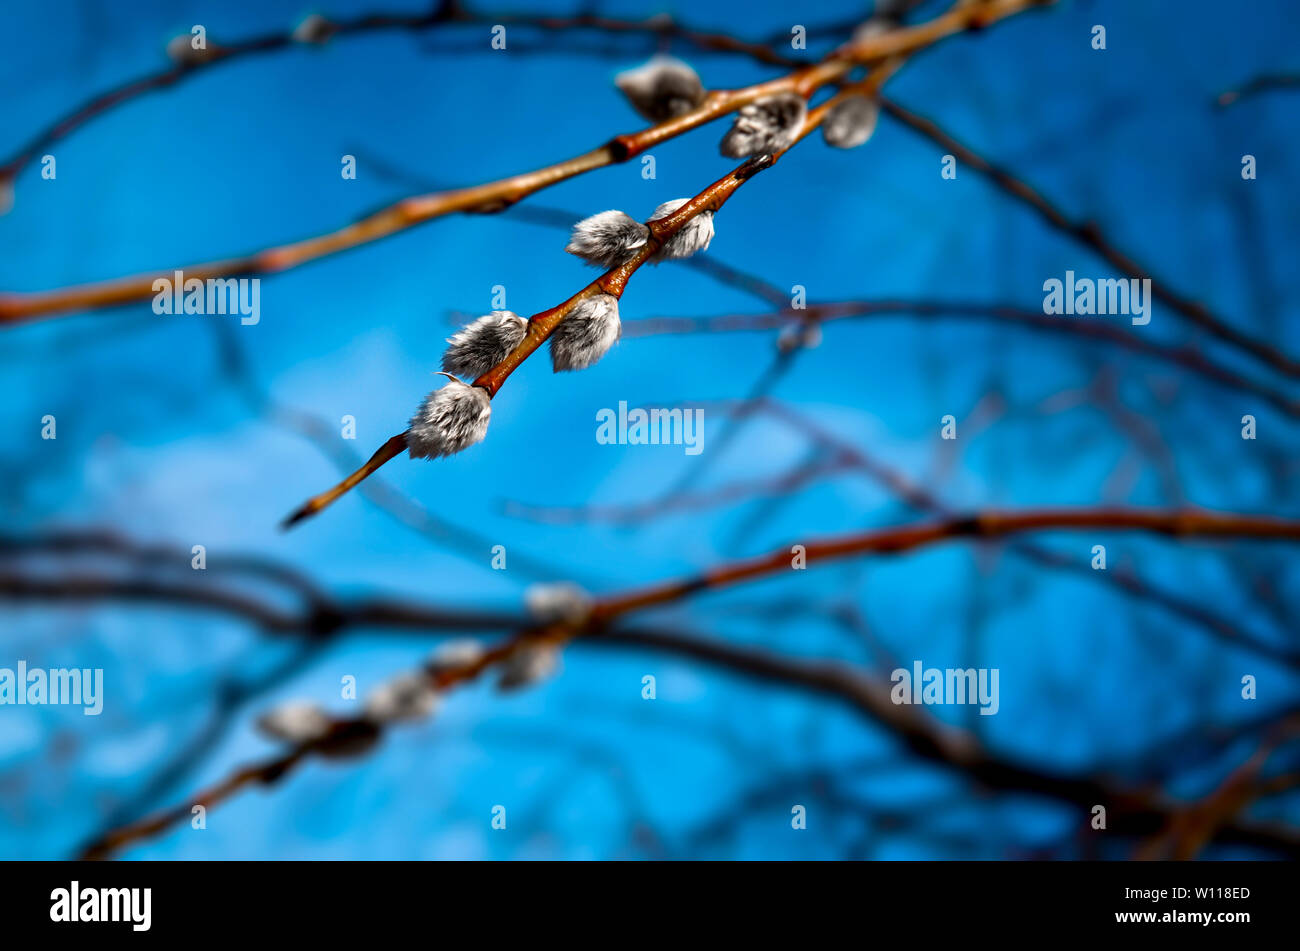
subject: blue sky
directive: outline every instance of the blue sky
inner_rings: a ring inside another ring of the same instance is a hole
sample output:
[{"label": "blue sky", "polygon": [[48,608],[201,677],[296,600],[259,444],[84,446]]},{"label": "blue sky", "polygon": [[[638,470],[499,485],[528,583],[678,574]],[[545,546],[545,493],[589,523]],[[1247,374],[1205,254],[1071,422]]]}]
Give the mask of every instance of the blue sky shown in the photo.
[{"label": "blue sky", "polygon": [[[342,596],[385,593],[446,605],[516,611],[532,575],[417,533],[356,493],[287,535],[276,523],[299,502],[339,478],[332,460],[291,428],[257,413],[222,369],[222,347],[234,346],[271,399],[331,422],[353,415],[361,456],[401,429],[427,390],[458,313],[487,313],[495,286],[525,316],[563,301],[594,275],[564,249],[566,230],[506,214],[445,218],[262,281],[260,321],[155,315],[146,302],[8,329],[0,337],[0,511],[10,534],[97,526],[221,558],[251,552],[291,564]],[[138,858],[1006,857],[1065,847],[1077,818],[1030,801],[982,798],[950,774],[910,762],[890,736],[832,702],[661,655],[573,647],[554,681],[505,697],[483,684],[455,694],[431,723],[398,731],[365,760],[309,765],[275,788],[247,793],[211,815],[207,830],[179,829],[127,853]],[[652,39],[512,30],[506,51],[491,51],[483,25],[419,34],[386,31],[239,60],[115,109],[54,146],[57,179],[26,169],[0,227],[0,289],[36,290],[224,257],[330,230],[410,193],[489,180],[571,156],[642,125],[611,81],[654,51]],[[1213,97],[1260,71],[1294,69],[1294,16],[1281,0],[1223,14],[1221,3],[1063,3],[918,54],[885,92],[1028,180],[1190,297],[1287,352],[1300,351],[1295,94],[1269,93],[1218,111]],[[953,509],[1123,503],[1297,515],[1296,422],[1259,399],[1121,350],[996,323],[893,317],[828,323],[820,346],[801,353],[770,395],[929,488]],[[523,365],[496,398],[488,440],[452,460],[391,462],[386,482],[446,522],[543,563],[546,580],[576,579],[599,595],[824,535],[897,524],[920,517],[859,474],[819,479],[786,498],[759,497],[628,525],[556,524],[518,516],[523,506],[605,506],[654,500],[685,476],[702,492],[781,476],[809,460],[807,434],[760,417],[719,448],[724,416],[712,402],[749,394],[774,360],[776,332],[628,336],[593,370],[554,376],[545,353]],[[938,710],[1006,754],[1072,771],[1140,758],[1168,736],[1247,720],[1297,703],[1297,674],[1077,573],[1048,571],[996,547],[949,544],[904,556],[833,565],[692,600],[656,620],[703,634],[798,655],[869,664],[873,639],[907,662],[1000,668],[1001,711],[973,724],[964,709]],[[68,856],[208,721],[217,684],[288,665],[269,692],[244,705],[192,766],[150,801],[160,807],[274,749],[251,725],[277,699],[309,696],[341,712],[340,676],[369,686],[418,661],[437,639],[357,630],[310,659],[232,619],[153,605],[8,603],[2,664],[104,666],[108,695],[101,718],[62,708],[0,708],[0,856]],[[841,152],[812,137],[742,188],[719,215],[708,256],[819,300],[926,297],[1040,307],[1045,279],[1115,272],[968,168],[944,181],[938,146],[885,116],[867,146]],[[289,27],[306,11],[296,2],[79,2],[10,6],[0,12],[5,154],[78,101],[163,66],[166,40],[199,22],[217,42]],[[1294,634],[1300,574],[1291,548],[1062,532],[1037,541],[1086,565],[1093,544],[1107,544],[1111,563],[1222,613],[1270,644]],[[558,184],[525,202],[581,216],[616,207],[643,219],[661,202],[694,194],[735,165],[717,153],[725,119],[655,148],[656,178],[629,162]],[[622,320],[770,311],[747,293],[672,263],[638,272],[622,300]],[[705,400],[705,447],[600,445],[596,414],[621,402],[664,407]],[[600,2],[602,14],[639,17],[666,10],[695,25],[760,37],[791,28],[790,6]],[[1195,348],[1253,377],[1284,385],[1156,304],[1147,339]],[[674,44],[712,89],[748,85],[779,70]],[[1241,745],[1208,762],[1176,761],[1170,788],[1204,795],[1249,751]],[[800,6],[808,26],[845,20],[860,4]],[[870,638],[833,620],[843,604],[861,611]],[[918,828],[890,829],[881,814],[915,807]],[[1258,809],[1296,822],[1297,800],[1276,798]],[[808,830],[789,829],[790,803],[809,805]],[[491,831],[489,810],[506,803],[509,832]],[[1259,678],[1259,700],[1240,699],[1243,674]],[[1240,439],[1241,415],[1257,416],[1258,440]],[[58,418],[58,440],[38,438],[44,414]],[[947,414],[959,420],[955,445],[938,438]],[[644,674],[658,677],[659,700],[641,700]],[[342,155],[358,156],[357,180],[340,178]],[[355,15],[372,5],[338,0],[328,12]],[[1241,179],[1241,155],[1257,156],[1258,179]],[[1095,23],[1108,27],[1105,52],[1088,45]],[[1101,379],[1121,411],[1097,400]]]}]

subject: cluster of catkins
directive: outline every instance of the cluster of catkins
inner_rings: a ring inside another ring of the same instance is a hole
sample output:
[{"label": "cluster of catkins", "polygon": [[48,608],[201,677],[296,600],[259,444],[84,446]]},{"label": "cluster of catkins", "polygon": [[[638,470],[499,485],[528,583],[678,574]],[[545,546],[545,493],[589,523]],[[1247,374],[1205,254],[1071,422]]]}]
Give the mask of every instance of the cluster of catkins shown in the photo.
[{"label": "cluster of catkins", "polygon": [[[450,338],[441,363],[449,384],[429,394],[410,422],[406,440],[411,457],[436,457],[454,454],[484,439],[491,414],[491,400],[486,390],[461,380],[474,380],[502,362],[525,338],[529,321],[510,311],[494,311],[473,321]],[[622,336],[618,297],[604,292],[582,298],[553,330],[549,339],[553,369],[557,372],[584,369],[596,364]],[[620,265],[638,253],[650,239],[650,227],[620,211],[610,210],[577,222],[565,250],[606,271]],[[714,235],[713,212],[706,210],[695,215],[648,258],[652,262],[684,258],[708,247]],[[689,200],[682,198],[659,205],[649,220],[670,216]]]},{"label": "cluster of catkins", "polygon": [[[529,321],[510,311],[494,311],[468,324],[449,339],[441,368],[449,383],[429,394],[411,420],[405,441],[411,458],[434,458],[454,454],[484,439],[491,416],[491,399],[486,390],[468,383],[499,364],[523,341]],[[602,293],[582,298],[555,328],[549,339],[554,371],[582,370],[597,363],[621,337],[618,297]],[[614,82],[640,114],[660,123],[697,108],[707,96],[700,78],[687,63],[661,54],[639,68],[619,74]],[[795,93],[779,93],[742,106],[721,143],[721,154],[734,158],[779,153],[793,144],[807,118],[807,100]],[[604,270],[616,268],[637,254],[651,238],[650,227],[619,210],[607,210],[577,223],[565,250]],[[821,126],[827,142],[844,149],[864,143],[874,131],[878,112],[877,102],[865,96],[849,96],[834,105]],[[650,256],[649,263],[688,257],[708,247],[714,235],[713,212],[700,211]],[[649,220],[670,216],[689,200],[677,199],[657,206]]]},{"label": "cluster of catkins", "polygon": [[[688,113],[703,103],[706,92],[699,77],[689,65],[670,56],[660,54],[639,68],[622,73],[616,79],[616,84],[642,116],[657,123]],[[764,97],[742,107],[721,142],[720,151],[725,157],[740,158],[767,153],[778,153],[789,147],[802,129],[807,115],[807,101],[798,94],[787,92]],[[865,143],[874,131],[878,115],[878,103],[871,97],[856,94],[845,97],[829,110],[822,124],[823,134],[827,143],[840,148],[852,148]],[[894,22],[884,17],[879,17],[865,23],[854,36],[855,42],[892,28]]]},{"label": "cluster of catkins", "polygon": [[[403,673],[378,687],[366,697],[361,718],[377,727],[404,722],[416,722],[430,718],[441,704],[441,695],[433,686],[434,679],[440,675],[473,667],[483,659],[486,651],[477,640],[450,640],[433,651],[420,670]],[[294,700],[277,706],[260,717],[256,723],[260,731],[272,739],[295,744],[315,743],[325,738],[334,727],[334,721],[324,709],[312,701]],[[502,664],[497,684],[499,689],[512,690],[550,677],[559,670],[559,649],[551,644],[525,645],[514,651]],[[533,597],[571,605],[577,596],[568,590],[568,586],[538,586],[557,589],[549,595],[529,595],[529,610],[534,613]]]}]

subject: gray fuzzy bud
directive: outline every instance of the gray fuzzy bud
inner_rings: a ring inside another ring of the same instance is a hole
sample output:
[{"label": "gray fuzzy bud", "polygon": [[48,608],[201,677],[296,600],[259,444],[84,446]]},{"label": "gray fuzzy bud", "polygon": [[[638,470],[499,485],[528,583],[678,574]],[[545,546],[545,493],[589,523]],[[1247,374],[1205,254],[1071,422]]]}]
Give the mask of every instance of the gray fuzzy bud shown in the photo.
[{"label": "gray fuzzy bud", "polygon": [[813,349],[820,345],[822,338],[822,331],[819,325],[815,323],[800,322],[783,327],[777,338],[777,347],[780,352],[787,353],[800,349]]},{"label": "gray fuzzy bud", "polygon": [[606,293],[583,299],[556,327],[550,338],[553,367],[556,372],[588,368],[598,362],[621,337],[621,327],[617,298]]},{"label": "gray fuzzy bud", "polygon": [[329,40],[337,29],[336,25],[320,14],[313,13],[304,18],[293,31],[292,36],[294,41],[307,44],[322,44]]},{"label": "gray fuzzy bud", "polygon": [[616,76],[614,81],[640,115],[657,123],[689,112],[701,103],[705,97],[705,91],[698,75],[689,65],[671,56],[657,55],[640,67],[622,72]]},{"label": "gray fuzzy bud", "polygon": [[741,108],[735,118],[732,127],[723,138],[719,149],[724,156],[738,158],[766,153],[778,153],[790,145],[802,127],[807,113],[807,104],[803,97],[793,93],[781,93],[758,100]]},{"label": "gray fuzzy bud", "polygon": [[517,650],[504,661],[497,688],[504,690],[514,689],[534,683],[553,675],[558,671],[560,664],[559,650],[551,644],[527,647]]},{"label": "gray fuzzy bud", "polygon": [[534,621],[547,624],[559,622],[580,623],[589,615],[592,605],[591,596],[579,586],[569,582],[533,584],[525,591],[524,599],[527,611]]},{"label": "gray fuzzy bud", "polygon": [[308,701],[291,701],[278,706],[259,717],[256,723],[259,730],[271,738],[292,743],[303,743],[315,741],[325,736],[331,728],[331,720],[327,713],[317,705]]},{"label": "gray fuzzy bud", "polygon": [[482,644],[476,640],[466,638],[450,640],[439,645],[429,656],[425,664],[426,671],[434,675],[461,670],[479,662],[486,652]]},{"label": "gray fuzzy bud", "polygon": [[[699,251],[707,249],[714,236],[714,215],[712,211],[705,210],[694,216],[651,257],[651,262],[656,264],[664,260],[687,258]],[[660,204],[651,216],[651,220],[667,217],[687,203],[689,199],[682,198]]]},{"label": "gray fuzzy bud", "polygon": [[872,37],[891,32],[899,27],[898,14],[893,8],[895,4],[878,4],[877,14],[870,18],[855,29],[850,40],[850,45],[859,45]]},{"label": "gray fuzzy bud", "polygon": [[433,714],[440,699],[424,674],[409,673],[401,675],[382,685],[368,696],[365,705],[365,717],[373,724],[421,720]]},{"label": "gray fuzzy bud", "polygon": [[434,458],[457,453],[485,438],[491,412],[491,400],[484,389],[451,378],[446,386],[429,394],[410,422],[406,440],[410,458]]},{"label": "gray fuzzy bud", "polygon": [[861,145],[869,139],[875,130],[879,113],[879,104],[868,96],[848,96],[829,110],[822,125],[823,134],[827,144],[840,148],[853,148]]},{"label": "gray fuzzy bud", "polygon": [[584,219],[574,226],[566,251],[584,259],[588,263],[608,270],[623,263],[648,241],[649,232],[646,226],[620,211],[608,210]]},{"label": "gray fuzzy bud", "polygon": [[465,379],[475,379],[504,360],[524,338],[527,328],[527,320],[510,311],[494,311],[477,319],[448,339],[449,347],[442,357],[442,369]]}]

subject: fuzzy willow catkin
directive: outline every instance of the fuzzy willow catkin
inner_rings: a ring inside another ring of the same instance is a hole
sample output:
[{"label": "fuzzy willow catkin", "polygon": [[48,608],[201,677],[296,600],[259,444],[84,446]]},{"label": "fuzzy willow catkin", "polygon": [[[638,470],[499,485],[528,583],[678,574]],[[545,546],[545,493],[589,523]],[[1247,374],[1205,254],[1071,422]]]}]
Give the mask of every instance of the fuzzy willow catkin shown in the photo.
[{"label": "fuzzy willow catkin", "polygon": [[[714,213],[710,210],[704,210],[696,215],[671,237],[651,256],[650,261],[656,264],[664,260],[687,258],[699,251],[706,250],[714,237]],[[657,207],[651,217],[652,221],[670,215],[688,202],[687,197],[666,202]]]},{"label": "fuzzy willow catkin", "polygon": [[621,211],[608,210],[579,221],[574,227],[565,252],[579,256],[588,263],[607,270],[623,263],[650,240],[648,227]]},{"label": "fuzzy willow catkin", "polygon": [[823,122],[822,129],[825,141],[831,146],[848,149],[862,145],[870,138],[876,128],[879,112],[879,104],[869,97],[856,95],[847,97],[830,109]]},{"label": "fuzzy willow catkin", "polygon": [[531,618],[538,623],[553,623],[558,622],[581,623],[589,614],[594,603],[591,595],[582,588],[570,582],[532,584],[525,592],[524,599],[526,608]]},{"label": "fuzzy willow catkin", "polygon": [[292,743],[312,742],[326,736],[331,726],[331,720],[327,713],[316,704],[309,701],[290,701],[274,708],[259,717],[256,724],[260,731],[272,738]]},{"label": "fuzzy willow catkin", "polygon": [[491,413],[491,400],[485,390],[450,378],[446,386],[430,393],[411,420],[406,437],[406,444],[411,458],[434,458],[454,454],[482,440],[486,435]]},{"label": "fuzzy willow catkin", "polygon": [[486,651],[481,643],[472,639],[465,638],[450,640],[440,645],[432,651],[425,663],[425,668],[431,675],[438,675],[471,667],[481,661]]},{"label": "fuzzy willow catkin", "polygon": [[447,340],[449,346],[442,357],[442,370],[467,379],[476,379],[506,358],[525,337],[528,321],[511,311],[494,311],[473,321]]},{"label": "fuzzy willow catkin", "polygon": [[295,42],[307,44],[321,44],[327,42],[338,29],[337,25],[318,13],[312,13],[305,17],[293,31],[292,37]]},{"label": "fuzzy willow catkin", "polygon": [[608,294],[600,294],[580,301],[555,329],[550,338],[553,369],[557,372],[587,368],[598,362],[621,337],[618,299]]},{"label": "fuzzy willow catkin", "polygon": [[654,57],[642,66],[616,75],[615,83],[640,115],[656,123],[681,115],[697,107],[705,99],[705,90],[699,76],[691,66],[676,58],[662,54]]},{"label": "fuzzy willow catkin", "polygon": [[424,673],[403,673],[381,685],[367,697],[365,708],[365,718],[373,723],[408,722],[421,720],[433,715],[440,699]]},{"label": "fuzzy willow catkin", "polygon": [[782,93],[760,99],[741,108],[733,120],[733,124],[722,140],[720,150],[725,157],[738,158],[765,153],[777,153],[789,147],[802,127],[807,113],[807,104],[803,97],[794,93]]},{"label": "fuzzy willow catkin", "polygon": [[560,656],[558,648],[550,644],[523,647],[513,653],[503,663],[497,685],[500,690],[517,689],[547,678],[558,672],[560,665]]}]

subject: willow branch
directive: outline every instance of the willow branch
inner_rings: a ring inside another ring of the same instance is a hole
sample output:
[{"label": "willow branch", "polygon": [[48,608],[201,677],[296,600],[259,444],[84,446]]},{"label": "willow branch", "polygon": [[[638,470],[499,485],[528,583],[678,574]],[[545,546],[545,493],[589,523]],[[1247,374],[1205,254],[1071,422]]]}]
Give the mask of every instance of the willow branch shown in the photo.
[{"label": "willow branch", "polygon": [[[1300,520],[1259,516],[1229,515],[1194,509],[1167,510],[1127,508],[1092,509],[1081,508],[1015,512],[986,511],[911,526],[849,535],[803,543],[808,563],[868,554],[895,554],[957,538],[993,539],[1046,530],[1139,531],[1181,538],[1249,538],[1300,541]],[[594,611],[597,620],[608,620],[629,612],[670,602],[702,590],[724,587],[790,568],[790,549],[782,548],[763,556],[722,566],[691,578],[665,583],[600,603]]]},{"label": "willow branch", "polygon": [[[1300,520],[1188,510],[1062,509],[1022,512],[986,512],[915,525],[808,541],[804,546],[808,565],[868,554],[898,554],[957,538],[996,538],[1028,532],[1051,530],[1143,531],[1179,538],[1242,538],[1300,541]],[[761,557],[722,565],[697,575],[601,598],[583,618],[528,629],[486,650],[477,660],[455,667],[429,667],[422,671],[432,689],[443,692],[477,679],[484,672],[523,651],[542,646],[559,647],[576,638],[601,633],[617,620],[699,594],[772,575],[790,569],[790,551],[783,547]],[[1148,809],[1149,797],[1108,789],[1090,780],[1056,777],[989,757],[970,736],[939,727],[914,708],[893,704],[886,686],[879,684],[862,700],[870,713],[889,725],[910,750],[924,758],[956,766],[986,785],[1090,804],[1106,800],[1123,812],[1138,812],[1154,823],[1163,819],[1168,810]],[[87,846],[82,858],[106,858],[127,845],[153,837],[189,817],[195,803],[210,810],[250,785],[272,785],[309,757],[344,758],[368,752],[378,742],[386,728],[359,717],[336,718],[321,738],[291,746],[285,753],[240,770],[182,804],[113,831]],[[1277,841],[1260,834],[1276,847]]]},{"label": "willow branch", "polygon": [[[639,34],[682,40],[704,51],[742,55],[766,64],[793,67],[807,65],[801,59],[774,51],[775,37],[768,43],[745,41],[727,34],[692,28],[665,14],[638,20],[591,14],[564,16],[476,12],[453,0],[439,4],[427,14],[372,13],[353,18],[328,20],[329,40],[373,32],[404,30],[417,33],[438,26],[495,25],[519,26],[553,32],[592,30],[617,34]],[[131,101],[175,86],[215,66],[302,45],[292,31],[280,31],[213,47],[207,58],[193,63],[179,64],[142,76],[95,96],[54,121],[0,163],[0,180],[14,180],[35,157],[97,118]],[[849,29],[853,24],[838,24],[835,29]]]},{"label": "willow branch", "polygon": [[[704,212],[716,213],[745,182],[777,162],[779,158],[819,127],[833,108],[850,96],[864,94],[874,95],[901,65],[902,57],[892,57],[872,70],[862,79],[844,86],[837,94],[808,112],[803,124],[787,145],[775,154],[767,153],[751,157],[730,173],[712,184],[668,215],[647,222],[648,239],[627,261],[610,269],[561,304],[530,316],[523,339],[506,358],[472,382],[494,398],[511,374],[546,341],[564,319],[585,300],[601,295],[608,295],[620,299],[631,277],[673,237],[693,219]],[[392,437],[359,469],[331,488],[307,500],[282,521],[282,528],[286,529],[320,512],[400,453],[406,447],[409,430]]]},{"label": "willow branch", "polygon": [[[231,323],[215,322],[211,324],[217,339],[221,370],[250,409],[271,424],[289,429],[311,443],[344,474],[356,469],[361,461],[346,440],[340,438],[339,429],[317,414],[280,403],[260,385],[238,342],[239,333]],[[360,489],[361,494],[387,515],[454,555],[479,566],[484,566],[484,553],[491,549],[493,541],[472,530],[433,513],[428,508],[381,479],[371,478]],[[560,576],[572,581],[586,583],[573,568],[561,568],[553,559],[541,559],[513,545],[511,552],[511,570],[527,578],[542,581]]]},{"label": "willow branch", "polygon": [[[593,170],[626,161],[651,148],[723,116],[761,98],[780,93],[796,93],[806,98],[825,86],[845,79],[855,67],[914,52],[962,31],[979,28],[1052,0],[990,0],[982,4],[961,4],[925,23],[878,34],[839,47],[824,60],[778,78],[739,89],[711,91],[696,109],[638,132],[617,136],[604,145],[555,164],[480,185],[407,198],[338,230],[233,258],[199,263],[181,268],[189,278],[204,280],[223,277],[275,274],[321,258],[385,238],[432,219],[459,212],[494,213],[542,189]],[[0,324],[14,324],[57,314],[119,305],[152,298],[154,280],[173,277],[176,267],[160,271],[47,291],[0,294]]]},{"label": "willow branch", "polygon": [[[670,238],[702,211],[717,211],[743,182],[776,161],[773,155],[763,155],[749,159],[734,171],[711,185],[669,216],[648,222],[650,238],[628,261],[607,271],[561,304],[533,315],[529,320],[525,337],[504,360],[475,380],[473,384],[494,397],[511,374],[546,341],[563,320],[583,301],[604,293],[620,299],[630,277]],[[361,467],[331,488],[307,500],[283,521],[282,527],[286,529],[320,512],[406,449],[408,430],[392,437]]]}]

